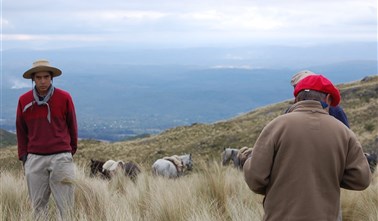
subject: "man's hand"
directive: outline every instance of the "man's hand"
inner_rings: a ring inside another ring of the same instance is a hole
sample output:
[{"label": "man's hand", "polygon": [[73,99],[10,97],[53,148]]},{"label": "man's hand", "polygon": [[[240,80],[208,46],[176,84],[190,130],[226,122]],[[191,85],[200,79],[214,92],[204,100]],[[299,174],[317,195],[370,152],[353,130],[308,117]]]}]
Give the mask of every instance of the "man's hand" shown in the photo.
[{"label": "man's hand", "polygon": [[22,160],[23,166],[24,166],[27,159],[27,154],[23,155],[21,158],[21,162]]}]

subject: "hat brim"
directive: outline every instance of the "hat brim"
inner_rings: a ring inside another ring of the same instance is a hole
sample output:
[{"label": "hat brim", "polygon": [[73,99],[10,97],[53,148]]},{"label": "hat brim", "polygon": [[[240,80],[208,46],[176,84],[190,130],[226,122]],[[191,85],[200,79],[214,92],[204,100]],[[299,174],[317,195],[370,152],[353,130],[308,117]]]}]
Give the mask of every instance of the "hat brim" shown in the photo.
[{"label": "hat brim", "polygon": [[46,71],[52,73],[52,77],[56,77],[61,75],[62,73],[63,72],[59,69],[54,67],[48,66],[37,66],[39,67],[34,67],[26,71],[23,75],[24,78],[27,79],[31,79],[33,74],[39,72]]}]

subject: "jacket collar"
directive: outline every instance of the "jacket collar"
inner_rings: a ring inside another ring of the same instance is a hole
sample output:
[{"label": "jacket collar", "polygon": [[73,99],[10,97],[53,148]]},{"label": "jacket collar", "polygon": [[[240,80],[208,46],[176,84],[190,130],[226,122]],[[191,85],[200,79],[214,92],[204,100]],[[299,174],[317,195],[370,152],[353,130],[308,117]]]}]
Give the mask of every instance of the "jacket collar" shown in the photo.
[{"label": "jacket collar", "polygon": [[310,100],[306,100],[304,101],[300,101],[296,103],[289,108],[288,113],[293,112],[305,112],[309,111],[313,112],[317,112],[325,114],[329,114],[327,110],[323,108],[320,102],[318,101]]}]

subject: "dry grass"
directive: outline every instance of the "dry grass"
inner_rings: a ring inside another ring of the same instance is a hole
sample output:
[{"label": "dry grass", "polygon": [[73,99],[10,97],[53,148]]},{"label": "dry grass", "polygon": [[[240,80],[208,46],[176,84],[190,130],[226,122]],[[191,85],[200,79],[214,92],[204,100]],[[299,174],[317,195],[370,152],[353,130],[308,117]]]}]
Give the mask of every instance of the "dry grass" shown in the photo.
[{"label": "dry grass", "polygon": [[[138,178],[136,183],[121,175],[110,181],[103,180],[98,178],[91,178],[87,176],[88,172],[86,168],[79,166],[77,170],[77,179],[74,183],[76,187],[75,196],[75,210],[72,216],[74,220],[148,220],[165,221],[196,220],[247,220],[261,220],[262,212],[261,203],[262,197],[254,194],[248,190],[240,171],[230,167],[222,167],[216,162],[209,167],[203,162],[200,167],[202,172],[194,172],[178,179],[168,179],[153,176],[149,171],[144,170]],[[1,220],[33,220],[27,194],[26,183],[21,172],[13,173],[6,171],[2,171],[0,177],[1,194],[0,198],[1,204]],[[48,216],[55,217],[56,209],[52,199]]]},{"label": "dry grass", "polygon": [[373,175],[373,179],[371,184],[366,190],[362,191],[355,191],[343,190],[341,194],[341,199],[343,215],[343,220],[364,221],[378,221],[378,171],[377,169]]},{"label": "dry grass", "polygon": [[[206,221],[233,220],[237,221],[252,220],[261,220],[263,215],[262,196],[252,193],[245,183],[241,172],[231,167],[222,167],[216,162],[209,163],[202,162],[196,166],[201,168],[198,172],[194,172],[178,179],[166,179],[154,176],[147,170],[143,170],[135,183],[121,175],[111,181],[107,181],[97,178],[91,178],[87,177],[88,172],[86,167],[78,166],[75,196],[75,208],[71,220],[90,221],[101,220],[152,220],[161,221],[200,220]],[[33,219],[31,212],[26,185],[22,172],[15,172],[2,171],[0,175],[0,197],[1,211],[0,216],[1,220],[17,221],[22,220],[28,221]],[[378,220],[378,173],[376,172],[371,186],[362,192],[342,190],[342,208],[344,220],[349,221],[372,221]],[[56,217],[56,209],[52,199],[50,202],[49,217]]]}]

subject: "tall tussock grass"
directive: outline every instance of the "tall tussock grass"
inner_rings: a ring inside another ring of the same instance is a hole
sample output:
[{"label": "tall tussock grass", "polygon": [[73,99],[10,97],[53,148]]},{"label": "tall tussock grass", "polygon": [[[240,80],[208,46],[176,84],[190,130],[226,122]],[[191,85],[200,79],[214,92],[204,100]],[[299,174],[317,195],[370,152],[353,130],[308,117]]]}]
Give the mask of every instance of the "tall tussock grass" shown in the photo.
[{"label": "tall tussock grass", "polygon": [[[263,215],[262,201],[264,197],[252,193],[245,184],[242,172],[232,167],[225,167],[216,162],[197,162],[195,171],[188,172],[185,176],[175,179],[168,179],[152,175],[150,168],[142,168],[142,172],[134,182],[119,173],[110,181],[95,177],[88,177],[89,169],[84,165],[79,165],[76,171],[77,179],[73,181],[75,186],[75,206],[70,218],[74,220],[86,221],[109,220],[125,220],[188,221],[205,221],[234,220],[238,221],[251,220],[261,220]],[[0,200],[1,206],[0,219],[9,221],[34,220],[31,207],[29,202],[26,184],[22,171],[16,172],[0,171]],[[369,221],[378,220],[378,176],[376,171],[370,187],[363,191],[352,191],[342,190],[342,208],[344,221],[359,220]],[[50,220],[55,220],[57,211],[54,203],[51,198],[49,213]]]},{"label": "tall tussock grass", "polygon": [[341,200],[344,220],[363,221],[378,221],[378,170],[375,170],[371,184],[366,190],[362,191],[351,191],[343,190],[341,194]]}]

